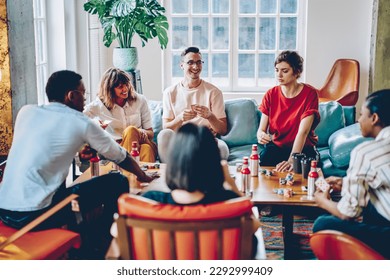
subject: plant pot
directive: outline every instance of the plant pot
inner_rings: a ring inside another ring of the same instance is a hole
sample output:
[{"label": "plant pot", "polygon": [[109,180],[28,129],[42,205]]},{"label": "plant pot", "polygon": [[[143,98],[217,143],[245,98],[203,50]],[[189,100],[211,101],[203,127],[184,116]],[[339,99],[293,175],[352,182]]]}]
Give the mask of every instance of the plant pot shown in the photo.
[{"label": "plant pot", "polygon": [[114,48],[113,53],[113,66],[122,70],[127,71],[135,70],[137,67],[138,63],[138,59],[137,48],[133,47],[129,48]]}]

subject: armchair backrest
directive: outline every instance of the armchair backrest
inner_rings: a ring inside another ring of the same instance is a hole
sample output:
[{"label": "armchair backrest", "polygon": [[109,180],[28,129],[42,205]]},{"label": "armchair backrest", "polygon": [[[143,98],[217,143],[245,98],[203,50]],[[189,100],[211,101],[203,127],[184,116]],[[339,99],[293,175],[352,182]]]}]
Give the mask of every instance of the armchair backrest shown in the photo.
[{"label": "armchair backrest", "polygon": [[141,197],[129,194],[123,194],[118,201],[119,215],[117,219],[118,235],[117,239],[120,249],[120,259],[127,259],[183,260],[200,259],[251,259],[253,227],[250,217],[252,204],[248,198],[241,198],[233,199],[223,202],[206,205],[183,206],[163,204]]},{"label": "armchair backrest", "polygon": [[382,260],[385,258],[373,249],[361,241],[347,234],[338,231],[332,230],[323,230],[315,233],[310,236],[310,245],[316,257],[321,260]]},{"label": "armchair backrest", "polygon": [[359,96],[359,90],[360,74],[359,61],[352,59],[339,59],[335,61],[335,62],[322,88],[320,88],[318,92],[320,101],[328,101],[333,100],[338,101],[341,105],[346,106],[351,106],[356,104]]}]

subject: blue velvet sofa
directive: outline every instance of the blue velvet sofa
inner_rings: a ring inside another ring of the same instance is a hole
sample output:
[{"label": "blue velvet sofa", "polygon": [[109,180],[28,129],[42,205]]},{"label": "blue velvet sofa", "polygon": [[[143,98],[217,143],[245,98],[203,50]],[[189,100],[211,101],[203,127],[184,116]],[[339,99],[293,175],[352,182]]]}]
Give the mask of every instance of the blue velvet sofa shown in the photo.
[{"label": "blue velvet sofa", "polygon": [[[356,110],[354,106],[342,106],[336,102],[328,102],[319,104],[319,109],[321,120],[315,132],[319,137],[319,141],[317,146],[320,152],[323,165],[323,171],[325,176],[344,176],[349,165],[350,153],[353,148],[360,143],[369,140],[361,135],[359,124],[355,123]],[[258,105],[254,99],[240,98],[225,101],[225,107],[228,123],[228,133],[220,138],[227,143],[230,153],[228,160],[230,164],[234,164],[239,161],[242,161],[243,156],[249,156],[251,152],[251,145],[257,143],[256,135],[259,124],[261,113],[258,109]],[[152,114],[153,128],[155,135],[155,142],[159,132],[162,128],[162,101],[149,101],[149,105]],[[259,144],[259,151],[263,146]]]}]

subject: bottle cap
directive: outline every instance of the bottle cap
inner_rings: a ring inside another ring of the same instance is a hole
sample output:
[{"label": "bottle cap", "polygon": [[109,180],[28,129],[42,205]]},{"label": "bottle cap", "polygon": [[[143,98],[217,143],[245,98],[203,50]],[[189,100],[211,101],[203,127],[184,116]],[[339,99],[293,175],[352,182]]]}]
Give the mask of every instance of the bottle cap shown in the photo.
[{"label": "bottle cap", "polygon": [[90,159],[90,162],[99,162],[100,160],[101,159],[97,156],[93,157]]}]

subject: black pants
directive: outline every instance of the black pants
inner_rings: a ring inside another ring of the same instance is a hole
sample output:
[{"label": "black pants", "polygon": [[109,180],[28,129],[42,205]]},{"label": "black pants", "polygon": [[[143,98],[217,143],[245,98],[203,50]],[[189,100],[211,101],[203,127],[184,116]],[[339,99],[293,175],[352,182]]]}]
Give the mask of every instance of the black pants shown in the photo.
[{"label": "black pants", "polygon": [[383,255],[385,258],[390,259],[390,244],[389,240],[390,234],[390,221],[381,216],[377,211],[373,205],[370,202],[363,212],[363,222],[359,222],[352,220],[343,220],[331,215],[322,215],[315,220],[313,227],[313,232],[330,229],[340,231],[352,236],[362,241]]},{"label": "black pants", "polygon": [[[263,166],[275,166],[279,163],[283,161],[287,161],[289,159],[292,149],[292,147],[287,147],[283,148],[276,146],[272,141],[264,146],[264,148],[260,153],[260,165]],[[303,153],[309,158],[313,158],[317,159],[318,163],[320,163],[320,157],[319,153],[315,147],[309,146],[307,146],[303,148],[302,153]],[[318,165],[319,167],[322,165]]]}]

